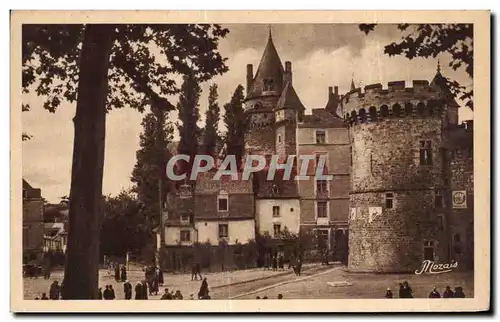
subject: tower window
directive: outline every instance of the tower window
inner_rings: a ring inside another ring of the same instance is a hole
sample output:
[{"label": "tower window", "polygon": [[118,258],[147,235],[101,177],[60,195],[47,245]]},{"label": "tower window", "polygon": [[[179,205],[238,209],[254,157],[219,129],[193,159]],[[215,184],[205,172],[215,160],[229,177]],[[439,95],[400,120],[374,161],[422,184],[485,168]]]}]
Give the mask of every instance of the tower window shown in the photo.
[{"label": "tower window", "polygon": [[443,208],[443,198],[442,194],[440,190],[436,190],[435,193],[435,208],[439,209]]},{"label": "tower window", "polygon": [[316,130],[316,143],[319,144],[325,144],[326,142],[326,135],[325,130]]},{"label": "tower window", "polygon": [[316,189],[318,193],[326,193],[328,191],[327,186],[327,181],[325,180],[317,180],[316,183]]},{"label": "tower window", "polygon": [[278,135],[278,142],[281,143],[282,142],[282,138],[281,135]]},{"label": "tower window", "polygon": [[327,212],[327,202],[321,201],[322,202],[317,202],[317,217],[320,218],[326,218],[328,217]]},{"label": "tower window", "polygon": [[438,220],[438,227],[440,230],[444,230],[445,223],[444,220],[444,215],[442,214],[440,214],[437,216]]},{"label": "tower window", "polygon": [[432,150],[431,141],[429,140],[421,140],[420,143],[420,165],[432,165]]},{"label": "tower window", "polygon": [[394,194],[392,193],[386,193],[385,196],[385,208],[388,209],[392,209],[394,205]]},{"label": "tower window", "polygon": [[273,90],[273,86],[274,84],[273,79],[264,79],[264,91],[271,91]]},{"label": "tower window", "polygon": [[280,217],[280,206],[273,206],[273,217]]}]

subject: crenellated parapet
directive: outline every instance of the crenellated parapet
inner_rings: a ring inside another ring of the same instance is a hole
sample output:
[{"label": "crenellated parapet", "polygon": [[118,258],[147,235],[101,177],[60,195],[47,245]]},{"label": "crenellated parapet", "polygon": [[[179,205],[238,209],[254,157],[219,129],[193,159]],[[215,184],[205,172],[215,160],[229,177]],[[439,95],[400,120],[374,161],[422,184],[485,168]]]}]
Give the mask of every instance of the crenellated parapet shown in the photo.
[{"label": "crenellated parapet", "polygon": [[342,97],[343,115],[344,121],[350,126],[370,122],[375,122],[387,118],[401,118],[413,116],[424,117],[431,117],[442,116],[446,108],[445,101],[441,97],[439,92],[434,88],[430,86],[428,81],[424,80],[414,80],[411,87],[406,87],[405,81],[396,81],[388,83],[388,87],[384,89],[382,84],[373,84],[365,86],[363,92],[360,87],[351,91]]}]

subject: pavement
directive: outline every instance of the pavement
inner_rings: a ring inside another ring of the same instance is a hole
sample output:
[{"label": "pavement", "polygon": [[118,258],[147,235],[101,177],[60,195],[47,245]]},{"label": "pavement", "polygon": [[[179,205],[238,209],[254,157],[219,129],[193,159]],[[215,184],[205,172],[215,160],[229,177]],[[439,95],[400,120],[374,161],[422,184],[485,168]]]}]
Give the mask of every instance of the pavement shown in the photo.
[{"label": "pavement", "polygon": [[[270,299],[277,298],[278,294],[282,294],[285,299],[371,299],[384,298],[387,286],[392,289],[394,297],[398,298],[398,284],[403,281],[408,281],[412,287],[414,298],[426,298],[433,287],[437,287],[439,292],[443,292],[445,286],[449,285],[453,288],[457,286],[462,286],[467,298],[474,297],[474,273],[456,272],[440,274],[417,275],[413,274],[366,274],[346,272],[339,263],[327,266],[323,266],[319,264],[304,264],[301,276],[295,276],[291,270],[279,271],[265,270],[261,268],[213,273],[201,273],[207,279],[212,299],[254,299],[258,296],[262,298],[266,296]],[[165,287],[175,291],[180,290],[186,300],[190,293],[197,295],[202,281],[191,281],[191,274],[164,274],[165,285],[161,287],[159,295],[149,297],[149,299],[159,299]],[[55,279],[62,281],[62,272],[53,272],[51,280],[24,278],[24,295],[26,299],[32,299],[44,292],[48,292],[50,284]],[[122,283],[116,282],[113,277],[108,277],[107,270],[100,270],[100,286],[113,285],[117,298],[123,300],[124,296]],[[133,285],[144,278],[144,273],[139,269],[133,269],[128,272],[129,280]]]},{"label": "pavement", "polygon": [[[294,276],[292,270],[279,271],[265,270],[262,268],[256,268],[252,269],[240,270],[221,272],[202,272],[202,276],[207,278],[211,295],[215,292],[226,298],[224,294],[239,292],[238,289],[245,285],[247,286],[253,283],[264,283],[271,284],[277,279],[289,276]],[[164,285],[160,287],[160,291],[158,295],[149,296],[150,299],[159,299],[165,288],[169,288],[169,290],[180,290],[186,300],[191,292],[196,297],[202,281],[191,281],[191,274],[178,274],[164,274]],[[41,296],[43,292],[48,292],[51,283],[55,280],[63,281],[63,271],[56,271],[51,274],[51,280],[24,278],[24,297],[27,299],[33,299],[37,296]],[[104,289],[105,285],[112,285],[115,290],[116,299],[124,299],[123,283],[114,281],[114,276],[109,276],[107,270],[100,270],[99,274],[100,286]],[[136,282],[144,279],[144,272],[139,268],[132,267],[128,270],[127,275],[128,279],[134,288]],[[304,264],[303,271],[317,268],[320,264]]]},{"label": "pavement", "polygon": [[474,298],[474,272],[454,272],[439,274],[427,274],[423,275],[409,274],[376,274],[350,273],[344,270],[344,266],[327,271],[318,273],[306,279],[297,279],[290,283],[277,283],[269,287],[254,290],[234,297],[240,299],[254,299],[258,296],[260,297],[277,298],[278,294],[284,295],[284,299],[383,299],[387,288],[391,288],[394,298],[398,298],[399,282],[408,281],[413,291],[414,298],[426,298],[435,286],[442,295],[447,285],[453,289],[458,286],[463,287],[466,298]]}]

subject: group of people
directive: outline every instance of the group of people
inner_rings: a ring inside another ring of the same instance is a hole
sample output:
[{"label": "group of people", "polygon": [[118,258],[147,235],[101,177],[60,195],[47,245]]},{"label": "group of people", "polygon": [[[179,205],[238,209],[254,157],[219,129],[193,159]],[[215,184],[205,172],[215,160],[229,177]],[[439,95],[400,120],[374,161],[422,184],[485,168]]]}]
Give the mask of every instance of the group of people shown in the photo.
[{"label": "group of people", "polygon": [[56,280],[52,282],[49,288],[49,295],[47,298],[47,294],[44,292],[41,297],[35,297],[35,300],[59,300],[61,297],[61,293],[62,285],[63,284],[59,285],[59,282]]},{"label": "group of people", "polygon": [[[257,296],[256,299],[269,299],[267,298],[269,297],[265,296],[261,298],[260,296]],[[277,299],[283,299],[283,295],[280,293],[279,295],[278,293]]]},{"label": "group of people", "polygon": [[110,300],[114,300],[116,298],[115,291],[112,285],[106,285],[104,291],[102,291],[102,288],[99,288],[98,293],[98,299]]},{"label": "group of people", "polygon": [[[428,298],[465,298],[465,295],[463,291],[463,288],[459,286],[455,287],[455,291],[452,291],[450,286],[447,285],[442,297],[435,286],[429,294]],[[399,298],[413,298],[413,291],[411,287],[407,281],[403,281],[405,282],[399,284]],[[387,288],[385,298],[394,298],[393,294],[390,288]]]},{"label": "group of people", "polygon": [[[446,286],[445,290],[443,294],[442,298],[465,298],[465,293],[463,292],[463,288],[459,286],[455,287],[455,291],[452,291],[450,286]],[[441,294],[438,292],[437,288],[434,288],[429,294],[429,298],[441,298]]]},{"label": "group of people", "polygon": [[[164,293],[161,298],[161,300],[183,300],[184,298],[180,290],[177,290],[174,294],[174,291],[169,291],[169,289],[165,287]],[[198,299],[211,299],[210,295],[209,294],[209,289],[208,284],[206,276],[202,281],[199,292],[198,293]],[[192,292],[189,296],[189,300],[194,300],[194,294]]]},{"label": "group of people", "polygon": [[[131,300],[133,295],[132,293],[135,291],[135,300],[148,300],[148,297],[154,293],[157,295],[156,290],[151,291],[149,284],[146,280],[140,281],[137,282],[133,290],[132,285],[127,279],[123,285],[124,290],[125,300]],[[99,288],[98,299],[111,300],[116,299],[115,291],[111,285],[106,285],[104,292],[101,287]],[[184,298],[180,290],[173,291],[169,291],[169,289],[165,287],[164,293],[161,298],[161,300],[180,300],[184,299]],[[198,299],[210,299],[208,283],[206,277],[202,281],[198,295]],[[190,299],[194,299],[194,295],[190,294]]]},{"label": "group of people", "polygon": [[115,263],[114,266],[114,277],[116,282],[125,282],[127,279],[127,270],[125,265],[120,266],[120,264],[119,263]]},{"label": "group of people", "polygon": [[284,258],[283,254],[279,253],[272,255],[272,256],[268,253],[267,253],[264,258],[264,270],[270,270],[272,266],[273,271],[283,270],[284,272]]}]

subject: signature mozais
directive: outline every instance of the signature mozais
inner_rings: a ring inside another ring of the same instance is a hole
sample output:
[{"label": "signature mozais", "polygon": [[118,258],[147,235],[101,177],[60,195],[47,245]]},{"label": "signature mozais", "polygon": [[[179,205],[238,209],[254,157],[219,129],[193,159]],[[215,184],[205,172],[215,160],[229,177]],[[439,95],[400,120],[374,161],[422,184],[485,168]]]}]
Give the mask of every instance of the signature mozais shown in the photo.
[{"label": "signature mozais", "polygon": [[442,264],[437,264],[430,260],[426,260],[422,262],[422,265],[420,269],[415,271],[415,274],[420,275],[424,273],[433,274],[438,274],[442,273],[451,272],[454,268],[458,267],[458,262],[452,261],[452,263]]}]

